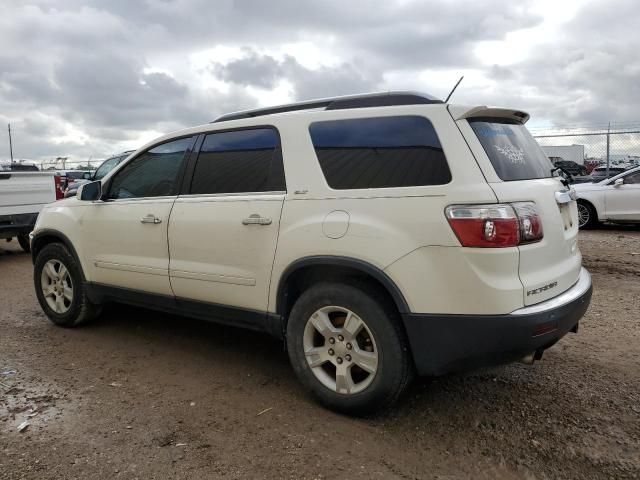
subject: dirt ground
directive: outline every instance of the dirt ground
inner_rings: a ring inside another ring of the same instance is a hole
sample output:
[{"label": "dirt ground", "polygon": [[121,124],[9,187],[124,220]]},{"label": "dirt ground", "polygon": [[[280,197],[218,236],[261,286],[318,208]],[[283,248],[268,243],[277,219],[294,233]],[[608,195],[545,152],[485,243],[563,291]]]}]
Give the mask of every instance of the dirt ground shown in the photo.
[{"label": "dirt ground", "polygon": [[[463,375],[419,380],[395,409],[377,418],[364,420],[340,416],[316,406],[300,389],[280,344],[266,335],[125,307],[111,307],[99,321],[72,331],[55,327],[42,314],[33,292],[31,259],[13,243],[0,245],[0,479],[116,478],[139,479],[333,478],[544,479],[569,478],[640,479],[640,229],[608,228],[580,234],[580,245],[594,281],[594,299],[577,335],[571,333],[532,366],[518,364]],[[25,419],[31,424],[21,433],[16,429]]]}]

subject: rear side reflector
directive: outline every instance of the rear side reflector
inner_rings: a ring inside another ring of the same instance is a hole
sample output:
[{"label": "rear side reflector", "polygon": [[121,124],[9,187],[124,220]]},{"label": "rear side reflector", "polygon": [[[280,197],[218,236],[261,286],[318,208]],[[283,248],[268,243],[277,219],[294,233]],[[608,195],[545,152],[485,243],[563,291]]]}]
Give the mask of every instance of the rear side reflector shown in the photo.
[{"label": "rear side reflector", "polygon": [[498,248],[511,247],[526,243],[538,241],[543,238],[541,219],[533,202],[521,202],[513,204],[459,205],[453,205],[446,208],[445,214],[450,225],[463,247],[491,247]]},{"label": "rear side reflector", "polygon": [[542,335],[556,331],[558,329],[558,325],[556,321],[552,321],[535,326],[533,330],[532,335],[534,337]]}]

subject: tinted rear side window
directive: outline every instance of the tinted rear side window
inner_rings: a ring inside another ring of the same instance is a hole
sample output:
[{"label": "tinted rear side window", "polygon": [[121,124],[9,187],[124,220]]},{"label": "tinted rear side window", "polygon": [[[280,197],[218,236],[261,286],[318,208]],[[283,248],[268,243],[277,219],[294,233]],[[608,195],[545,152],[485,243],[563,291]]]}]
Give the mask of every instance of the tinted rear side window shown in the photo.
[{"label": "tinted rear side window", "polygon": [[275,129],[271,128],[252,129],[214,133],[207,135],[201,148],[195,168],[191,189],[192,194],[244,193],[248,192],[285,191],[284,172],[279,137]]},{"label": "tinted rear side window", "polygon": [[390,117],[338,120],[312,123],[309,128],[312,141],[323,173],[329,186],[334,189],[357,189],[420,186],[445,184],[451,182],[451,174],[441,145],[434,128],[430,121],[423,117],[415,116]]},{"label": "tinted rear side window", "polygon": [[483,147],[493,166],[498,176],[505,181],[534,179],[551,177],[554,166],[524,125],[506,120],[496,119],[470,119],[469,123]]}]

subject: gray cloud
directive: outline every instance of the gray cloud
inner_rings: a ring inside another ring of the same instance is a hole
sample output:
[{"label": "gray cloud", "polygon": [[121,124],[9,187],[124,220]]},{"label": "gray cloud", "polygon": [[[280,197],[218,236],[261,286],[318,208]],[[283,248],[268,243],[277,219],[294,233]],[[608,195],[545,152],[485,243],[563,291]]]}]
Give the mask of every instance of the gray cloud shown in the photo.
[{"label": "gray cloud", "polygon": [[[530,57],[516,65],[485,67],[473,53],[478,42],[504,39],[509,32],[538,25],[542,18],[532,13],[528,2],[460,0],[436,0],[432,2],[367,0],[359,3],[330,0],[319,2],[238,0],[109,0],[34,0],[3,4],[0,20],[0,121],[14,124],[17,152],[25,157],[108,155],[148,131],[162,132],[209,121],[224,112],[254,107],[257,101],[248,87],[269,90],[287,81],[296,100],[390,88],[413,88],[421,70],[479,71],[495,81],[495,86],[467,87],[464,83],[454,99],[465,102],[514,105],[559,123],[637,119],[640,64],[634,48],[640,38],[636,30],[640,16],[634,0],[589,4],[563,28],[564,36],[536,49]],[[188,68],[188,54],[221,45],[241,48],[241,55],[229,61],[214,61],[207,70],[226,86],[202,85]],[[308,42],[329,49],[336,57],[312,70],[290,55],[265,54],[294,42]],[[68,125],[87,134],[90,138],[68,138]],[[148,70],[161,62],[173,66],[166,71]],[[388,84],[388,72],[394,72],[395,85]],[[5,133],[0,133],[0,142],[5,143]],[[434,88],[426,81],[424,91]],[[5,155],[0,143],[0,158]]]},{"label": "gray cloud", "polygon": [[212,63],[211,71],[225,81],[240,85],[272,89],[276,87],[280,81],[286,80],[293,85],[294,94],[297,99],[306,99],[362,92],[374,89],[383,78],[372,71],[366,72],[359,69],[353,64],[345,63],[330,67],[322,67],[315,69],[309,69],[300,64],[294,57],[287,55],[281,61],[268,55],[258,53],[250,49],[244,49],[244,56],[226,64]]},{"label": "gray cloud", "polygon": [[268,55],[260,54],[250,49],[244,49],[245,56],[241,58],[235,59],[226,64],[223,64],[214,62],[211,66],[211,71],[220,78],[238,85],[255,86],[267,89],[271,89],[275,87],[284,74],[284,62],[281,62]]},{"label": "gray cloud", "polygon": [[640,118],[638,100],[640,96],[640,58],[637,53],[637,46],[640,42],[637,26],[640,22],[640,8],[635,0],[613,0],[608,2],[593,3],[578,13],[574,19],[564,27],[561,38],[538,47],[529,58],[517,64],[506,67],[493,66],[489,72],[500,82],[500,92],[488,92],[493,100],[505,103],[505,97],[515,101],[537,115],[550,119],[557,124],[580,124],[636,121]]}]

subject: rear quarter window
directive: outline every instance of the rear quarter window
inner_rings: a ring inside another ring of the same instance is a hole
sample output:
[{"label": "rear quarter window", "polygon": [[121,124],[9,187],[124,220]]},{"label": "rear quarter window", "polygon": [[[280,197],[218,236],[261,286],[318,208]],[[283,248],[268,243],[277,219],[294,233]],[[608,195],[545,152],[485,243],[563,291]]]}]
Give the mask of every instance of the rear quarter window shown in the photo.
[{"label": "rear quarter window", "polygon": [[500,179],[507,181],[534,179],[551,177],[554,166],[524,125],[519,123],[500,119],[470,119],[469,123],[484,149]]},{"label": "rear quarter window", "polygon": [[359,189],[441,185],[451,182],[451,174],[441,145],[433,125],[428,119],[418,116],[395,116],[387,117],[350,119],[318,122],[311,124],[309,128],[311,139],[322,171],[329,186],[334,189]]}]

